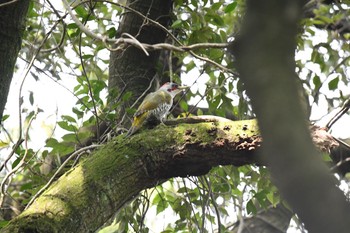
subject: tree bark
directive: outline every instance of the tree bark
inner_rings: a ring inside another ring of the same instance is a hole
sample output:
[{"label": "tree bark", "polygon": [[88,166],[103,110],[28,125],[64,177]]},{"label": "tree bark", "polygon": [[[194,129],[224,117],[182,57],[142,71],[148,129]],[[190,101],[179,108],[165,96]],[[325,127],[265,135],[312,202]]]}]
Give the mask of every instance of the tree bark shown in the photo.
[{"label": "tree bark", "polygon": [[263,154],[265,161],[269,165],[273,178],[282,195],[305,224],[309,232],[349,232],[350,226],[350,207],[343,193],[336,186],[336,182],[314,148],[306,124],[306,115],[303,111],[298,95],[298,88],[296,80],[294,55],[298,25],[302,12],[302,8],[306,1],[297,1],[293,0],[285,1],[274,0],[264,1],[255,1],[249,0],[247,4],[247,10],[246,17],[243,23],[241,36],[236,43],[233,50],[237,60],[238,70],[250,96],[254,110],[258,117],[261,132],[264,139]]},{"label": "tree bark", "polygon": [[[117,95],[121,95],[126,92],[131,91],[132,93],[132,97],[123,103],[117,110],[118,120],[122,119],[126,109],[131,106],[140,95],[147,89],[156,73],[156,67],[159,57],[160,51],[151,51],[148,56],[139,48],[130,46],[118,52],[112,52],[110,56],[109,81],[109,90],[113,92],[115,89]],[[117,33],[116,37],[121,37],[122,33],[127,33],[133,36],[141,42],[144,43],[152,44],[164,42],[166,37],[166,32],[157,26],[131,11],[126,10]],[[129,7],[141,13],[149,18],[158,22],[163,26],[167,27],[170,21],[170,13],[172,9],[172,0],[147,0],[141,1],[133,0],[129,0],[127,4]],[[149,91],[153,91],[156,83],[154,81],[153,86]]]},{"label": "tree bark", "polygon": [[[21,47],[22,35],[25,25],[25,19],[28,9],[29,4],[29,0],[22,0],[0,7],[0,74],[0,124],[2,119],[4,109],[7,101],[7,97],[9,90],[11,82],[13,76],[14,68],[19,51]],[[9,2],[8,0],[0,0],[0,4],[4,3]]]}]

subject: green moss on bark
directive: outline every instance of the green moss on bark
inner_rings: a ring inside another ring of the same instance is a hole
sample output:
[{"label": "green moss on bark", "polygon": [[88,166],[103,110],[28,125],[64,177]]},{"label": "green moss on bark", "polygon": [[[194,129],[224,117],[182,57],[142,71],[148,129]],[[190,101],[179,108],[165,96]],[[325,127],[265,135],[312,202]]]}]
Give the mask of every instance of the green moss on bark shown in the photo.
[{"label": "green moss on bark", "polygon": [[29,227],[40,230],[32,232],[48,232],[42,229],[50,229],[49,232],[80,232],[93,231],[98,228],[118,210],[142,190],[160,183],[171,177],[204,174],[210,170],[213,166],[230,164],[239,165],[255,162],[254,150],[239,149],[240,143],[252,141],[250,137],[259,134],[255,120],[238,122],[210,122],[194,124],[180,124],[175,127],[171,126],[166,127],[161,125],[151,130],[145,130],[127,139],[122,135],[102,146],[61,177],[24,212],[10,223],[4,232],[21,232]]}]

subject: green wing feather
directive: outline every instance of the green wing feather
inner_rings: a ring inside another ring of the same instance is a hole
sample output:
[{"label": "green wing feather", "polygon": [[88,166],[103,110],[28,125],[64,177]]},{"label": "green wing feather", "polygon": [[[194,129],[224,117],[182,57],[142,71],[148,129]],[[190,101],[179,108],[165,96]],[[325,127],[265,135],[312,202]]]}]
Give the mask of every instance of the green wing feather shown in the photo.
[{"label": "green wing feather", "polygon": [[156,109],[159,105],[161,103],[166,103],[170,104],[172,97],[166,91],[160,90],[160,91],[149,93],[145,98],[134,115],[134,119],[145,112],[147,112]]},{"label": "green wing feather", "polygon": [[159,91],[150,93],[148,94],[138,108],[133,117],[134,117],[133,120],[132,125],[126,135],[126,137],[128,137],[134,134],[140,128],[150,115],[152,110],[156,109],[160,104],[161,103],[166,103],[170,104],[172,99],[171,95],[166,92],[167,91],[160,90]]}]

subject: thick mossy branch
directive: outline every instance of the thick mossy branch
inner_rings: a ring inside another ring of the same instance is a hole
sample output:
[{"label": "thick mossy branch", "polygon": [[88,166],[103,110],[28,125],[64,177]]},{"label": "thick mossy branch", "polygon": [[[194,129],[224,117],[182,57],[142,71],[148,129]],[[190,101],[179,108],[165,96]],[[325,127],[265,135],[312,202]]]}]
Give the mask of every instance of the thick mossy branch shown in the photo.
[{"label": "thick mossy branch", "polygon": [[84,232],[97,229],[120,208],[142,190],[156,185],[170,177],[206,174],[213,166],[229,164],[238,165],[256,162],[254,147],[259,145],[259,134],[255,120],[250,121],[232,122],[209,122],[194,124],[182,124],[175,126],[159,126],[151,130],[146,130],[126,140],[122,135],[116,138],[105,145],[60,178],[24,212],[10,223],[4,232],[23,232],[36,229],[40,232]]},{"label": "thick mossy branch", "polygon": [[58,180],[45,192],[25,211],[11,222],[3,232],[83,232],[93,231],[97,229],[127,202],[131,200],[142,190],[164,182],[167,178],[179,176],[204,175],[213,167],[220,165],[232,165],[239,166],[245,164],[260,163],[256,151],[262,142],[255,119],[246,121],[220,121],[191,124],[180,124],[176,126],[166,126],[160,125],[151,130],[144,130],[130,138],[125,139],[122,135],[107,143],[65,174]]}]

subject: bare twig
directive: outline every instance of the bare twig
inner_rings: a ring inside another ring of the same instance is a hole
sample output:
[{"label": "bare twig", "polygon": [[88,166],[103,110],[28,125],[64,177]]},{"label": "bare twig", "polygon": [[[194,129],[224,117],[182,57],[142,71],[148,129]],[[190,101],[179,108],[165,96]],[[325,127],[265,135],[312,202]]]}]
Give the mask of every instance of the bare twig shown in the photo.
[{"label": "bare twig", "polygon": [[244,201],[243,197],[243,193],[245,193],[245,191],[248,185],[246,184],[243,189],[242,191],[242,195],[240,196],[238,202],[239,200],[239,205],[238,205],[239,210],[238,215],[239,224],[238,228],[237,233],[242,233],[245,228],[244,222],[243,209]]},{"label": "bare twig", "polygon": [[[10,184],[10,181],[9,181],[13,174],[14,174],[20,169],[24,166],[28,153],[28,146],[29,134],[29,130],[33,121],[36,117],[38,112],[36,112],[31,118],[28,124],[27,129],[25,133],[25,152],[22,158],[15,168],[13,169],[8,173],[6,175],[2,181],[1,184],[0,188],[1,192],[0,205],[1,207],[3,204],[4,199],[7,192],[7,190]],[[7,182],[7,186],[6,188],[6,184]]]},{"label": "bare twig", "polygon": [[[81,45],[82,41],[82,33],[80,33],[79,40],[79,50],[78,48],[79,54],[80,62],[82,66],[82,70],[88,87],[88,93],[91,99],[94,111],[93,112],[94,117],[95,115],[96,121],[96,125],[97,129],[96,131],[96,135],[99,140],[100,136],[100,124],[97,108],[93,94],[92,87],[86,71],[84,62],[83,62]],[[86,17],[86,21],[83,23],[85,24],[90,16],[91,15],[91,11],[89,11],[89,15]]]},{"label": "bare twig", "polygon": [[[123,47],[121,46],[114,48],[110,48],[107,44],[107,42],[114,42],[115,45],[123,45],[127,44],[132,45],[139,48],[144,51],[144,52],[148,57],[149,55],[147,51],[164,50],[166,50],[180,52],[191,52],[191,51],[196,49],[211,48],[226,48],[230,45],[227,43],[199,43],[191,45],[185,46],[187,45],[175,46],[174,45],[167,43],[162,43],[152,44],[154,45],[139,42],[136,38],[127,33],[123,33],[122,36],[126,36],[130,38],[123,38],[123,37],[116,39],[111,39],[103,38],[102,42],[103,41],[108,50],[113,52],[118,51],[123,49]],[[204,60],[206,59],[200,58],[200,60]],[[97,39],[99,38],[94,38]]]},{"label": "bare twig", "polygon": [[44,53],[48,53],[60,48],[62,45],[63,44],[66,32],[66,26],[67,25],[63,24],[63,29],[59,43],[54,47],[49,49],[42,49],[41,52]]},{"label": "bare twig", "polygon": [[76,23],[80,30],[90,37],[97,39],[101,41],[105,41],[104,40],[110,41],[110,39],[106,39],[105,37],[98,35],[94,33],[85,27],[80,21],[73,13],[67,1],[66,0],[62,0],[62,2],[69,15],[71,16],[72,20]]},{"label": "bare twig", "polygon": [[208,188],[208,190],[212,204],[213,204],[215,211],[218,223],[218,228],[217,232],[220,233],[221,233],[221,227],[220,212],[214,196],[213,193],[211,186],[210,180],[205,177],[207,176],[203,176],[203,178]]},{"label": "bare twig", "polygon": [[2,3],[0,4],[0,8],[1,7],[12,4],[18,1],[19,0],[13,0],[8,2]]},{"label": "bare twig", "polygon": [[10,153],[3,163],[2,163],[0,167],[0,171],[2,171],[8,162],[12,157],[19,146],[23,143],[24,139],[20,138],[19,138],[16,143],[13,147]]},{"label": "bare twig", "polygon": [[[198,229],[200,229],[200,225],[196,217],[196,214],[194,209],[191,203],[191,199],[190,196],[189,191],[186,185],[186,180],[183,178],[181,178],[183,183],[184,189],[185,187],[185,193],[188,195],[184,195],[186,196],[184,197],[188,199],[188,203],[191,209],[191,211],[194,217],[193,218],[194,222]],[[194,181],[191,182],[195,183]],[[189,178],[188,180],[190,180]],[[197,183],[196,185],[198,185]]]},{"label": "bare twig", "polygon": [[149,56],[149,54],[143,45],[134,37],[128,33],[122,33],[122,36],[125,36],[130,38],[135,43],[136,47],[138,47],[147,55],[145,56]]},{"label": "bare twig", "polygon": [[336,164],[330,168],[330,171],[334,172],[335,171],[342,165],[349,162],[350,161],[350,157],[347,158],[342,160],[341,160]]},{"label": "bare twig", "polygon": [[341,111],[337,112],[335,116],[328,122],[326,126],[327,130],[327,131],[342,117],[350,108],[350,99],[346,101],[343,106],[340,110]]},{"label": "bare twig", "polygon": [[51,52],[61,47],[64,41],[64,40],[66,33],[66,25],[63,20],[67,15],[66,13],[64,16],[61,16],[57,10],[55,8],[50,1],[47,1],[50,6],[56,15],[59,19],[58,20],[55,24],[54,27],[58,26],[57,25],[57,22],[61,22],[63,27],[63,31],[62,31],[60,40],[58,44],[54,47],[49,49],[42,49],[41,52]]}]

